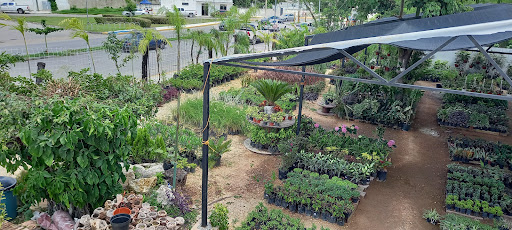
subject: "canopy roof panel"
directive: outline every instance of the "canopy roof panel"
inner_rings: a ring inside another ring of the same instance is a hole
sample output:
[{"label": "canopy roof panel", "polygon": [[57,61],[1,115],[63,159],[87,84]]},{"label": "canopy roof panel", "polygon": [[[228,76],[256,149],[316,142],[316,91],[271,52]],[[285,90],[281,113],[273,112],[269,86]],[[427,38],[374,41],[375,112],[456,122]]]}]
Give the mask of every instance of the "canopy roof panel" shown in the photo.
[{"label": "canopy roof panel", "polygon": [[315,35],[310,42],[308,46],[272,51],[266,53],[233,55],[216,59],[211,62],[236,62],[263,57],[297,54],[297,56],[281,62],[265,63],[246,62],[244,63],[272,66],[297,66],[319,64],[335,60],[344,57],[337,51],[342,49],[352,54],[361,50],[371,44],[388,44],[404,48],[426,51],[432,51],[453,37],[458,37],[448,45],[440,49],[444,51],[474,48],[475,46],[466,35],[472,35],[480,45],[488,45],[512,38],[512,4],[482,4],[471,6],[475,9],[469,12],[428,18],[416,18],[412,15],[407,15],[404,19],[392,18],[386,18],[362,25],[350,27],[337,31]]}]

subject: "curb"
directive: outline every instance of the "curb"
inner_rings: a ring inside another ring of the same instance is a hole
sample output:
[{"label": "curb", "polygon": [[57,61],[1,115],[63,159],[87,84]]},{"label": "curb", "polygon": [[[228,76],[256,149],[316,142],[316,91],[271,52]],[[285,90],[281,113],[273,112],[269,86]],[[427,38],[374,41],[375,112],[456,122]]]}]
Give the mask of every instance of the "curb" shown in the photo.
[{"label": "curb", "polygon": [[[185,25],[184,27],[185,29],[201,27],[217,25],[220,24],[220,21],[217,21],[213,22],[204,23]],[[112,32],[116,34],[127,34],[131,32],[133,30],[120,30],[116,31],[102,32],[100,34],[108,35],[108,34]],[[167,26],[165,27],[154,27],[153,29],[157,30],[158,31],[163,31],[174,30],[174,27],[172,26]]]}]

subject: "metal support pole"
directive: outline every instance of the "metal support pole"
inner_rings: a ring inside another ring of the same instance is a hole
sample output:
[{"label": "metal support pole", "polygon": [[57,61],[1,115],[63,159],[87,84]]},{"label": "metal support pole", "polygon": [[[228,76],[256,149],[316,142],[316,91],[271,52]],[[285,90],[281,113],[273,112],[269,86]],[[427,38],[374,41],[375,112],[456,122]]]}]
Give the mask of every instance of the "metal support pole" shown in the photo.
[{"label": "metal support pole", "polygon": [[501,68],[492,58],[483,48],[476,40],[473,36],[469,35],[467,36],[480,51],[486,58],[496,69],[505,80],[512,86],[512,81],[511,79]]},{"label": "metal support pole", "polygon": [[347,52],[344,50],[342,49],[338,51],[340,52],[346,57],[347,57],[353,61],[362,68],[366,70],[369,73],[376,78],[378,78],[378,80],[382,82],[387,83],[387,80],[386,80],[378,74],[376,73],[365,65],[358,60]]},{"label": "metal support pole", "polygon": [[207,227],[207,211],[208,181],[208,154],[209,148],[208,144],[209,136],[209,101],[210,85],[209,72],[211,63],[205,62],[203,69],[203,82],[204,86],[203,95],[203,117],[202,134],[203,138],[202,153],[203,154],[202,161],[202,200],[201,223],[201,227]]},{"label": "metal support pole", "polygon": [[[302,75],[301,80],[300,88],[299,101],[298,115],[297,124],[297,128],[296,135],[299,135],[300,133],[301,119],[302,115],[303,99],[304,89],[305,75]],[[308,46],[309,41],[309,37],[306,37],[305,40],[305,46]],[[302,66],[302,72],[305,72],[306,68],[305,66]]]},{"label": "metal support pole", "polygon": [[89,21],[88,6],[88,0],[86,0],[86,5],[87,19],[87,23],[89,26]]}]

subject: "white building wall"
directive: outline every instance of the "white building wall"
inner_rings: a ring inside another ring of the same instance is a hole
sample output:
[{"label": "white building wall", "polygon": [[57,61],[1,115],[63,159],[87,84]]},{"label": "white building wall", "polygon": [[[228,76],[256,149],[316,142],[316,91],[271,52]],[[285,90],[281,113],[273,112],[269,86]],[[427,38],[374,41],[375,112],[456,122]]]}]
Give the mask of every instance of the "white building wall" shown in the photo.
[{"label": "white building wall", "polygon": [[[203,4],[208,4],[210,9],[209,8],[207,16],[211,12],[215,10],[216,11],[220,10],[220,5],[225,5],[228,11],[233,5],[233,1],[231,0],[200,0],[202,1],[194,0],[161,0],[161,6],[170,9],[172,9],[175,4],[178,8],[183,8],[187,10],[193,10],[197,11],[197,15],[202,15],[202,10]],[[183,5],[184,3],[188,3],[188,5]]]}]

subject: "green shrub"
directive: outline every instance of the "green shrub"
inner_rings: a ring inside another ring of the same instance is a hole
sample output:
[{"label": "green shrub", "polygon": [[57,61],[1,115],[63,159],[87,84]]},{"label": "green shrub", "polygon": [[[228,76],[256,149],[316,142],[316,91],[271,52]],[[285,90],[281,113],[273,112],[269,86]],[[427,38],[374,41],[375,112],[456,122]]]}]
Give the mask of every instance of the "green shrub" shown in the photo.
[{"label": "green shrub", "polygon": [[217,227],[221,230],[228,230],[229,224],[228,214],[229,212],[226,206],[222,204],[218,203],[216,204],[215,204],[214,208],[209,218],[212,225],[212,227]]},{"label": "green shrub", "polygon": [[102,14],[102,17],[126,17],[123,15],[109,14]]},{"label": "green shrub", "polygon": [[[244,132],[248,126],[245,113],[245,110],[237,106],[227,105],[225,102],[213,101],[210,104],[210,129],[219,134],[240,131]],[[180,118],[182,118],[184,123],[198,128],[202,126],[203,108],[202,110],[203,103],[202,99],[192,99],[182,103],[180,110]]]},{"label": "green shrub", "polygon": [[144,28],[148,28],[151,27],[151,21],[147,19],[138,17],[96,17],[94,18],[97,24],[98,23],[134,23],[139,25]]},{"label": "green shrub", "polygon": [[167,17],[159,16],[141,16],[141,18],[150,20],[152,24],[169,24],[169,19]]},{"label": "green shrub", "polygon": [[137,128],[137,133],[132,145],[133,145],[131,157],[133,163],[161,162],[165,160],[169,157],[165,143],[163,138],[161,134],[158,134],[152,137],[149,133],[148,128],[144,127]]},{"label": "green shrub", "polygon": [[36,107],[29,119],[28,125],[24,126],[20,133],[20,139],[23,145],[20,152],[0,152],[0,164],[12,173],[22,165],[27,169],[27,175],[24,183],[17,186],[15,192],[24,204],[35,204],[44,200],[53,201],[57,204],[61,204],[67,207],[89,208],[101,206],[105,200],[122,191],[120,180],[125,180],[120,163],[126,163],[131,147],[128,138],[135,135],[137,124],[136,118],[128,108],[120,108],[113,104],[107,105],[98,103],[89,98],[79,99],[63,99],[38,100],[33,103]]}]

